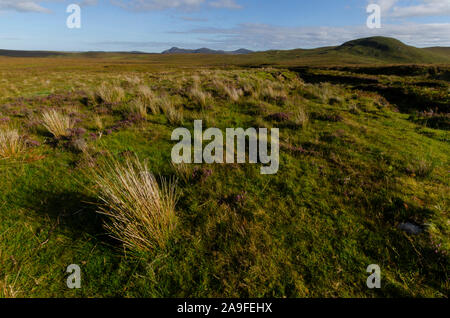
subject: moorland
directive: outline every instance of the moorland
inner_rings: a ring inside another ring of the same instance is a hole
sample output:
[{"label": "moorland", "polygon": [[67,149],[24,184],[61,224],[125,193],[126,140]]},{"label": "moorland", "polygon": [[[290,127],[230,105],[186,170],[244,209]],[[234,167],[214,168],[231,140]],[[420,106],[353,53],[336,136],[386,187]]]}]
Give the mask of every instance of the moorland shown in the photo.
[{"label": "moorland", "polygon": [[[240,55],[202,54],[139,54],[92,52],[81,53],[0,51],[0,297],[449,297],[449,202],[450,52],[448,48],[413,48],[394,39],[378,37],[347,42],[341,46],[304,50],[258,52]],[[172,131],[181,126],[193,131],[195,120],[202,120],[205,127],[280,128],[280,165],[277,174],[261,176],[259,164],[175,164],[171,163]],[[382,289],[367,289],[367,265],[378,264],[382,272]],[[77,263],[82,269],[81,289],[68,289],[66,267]]]}]

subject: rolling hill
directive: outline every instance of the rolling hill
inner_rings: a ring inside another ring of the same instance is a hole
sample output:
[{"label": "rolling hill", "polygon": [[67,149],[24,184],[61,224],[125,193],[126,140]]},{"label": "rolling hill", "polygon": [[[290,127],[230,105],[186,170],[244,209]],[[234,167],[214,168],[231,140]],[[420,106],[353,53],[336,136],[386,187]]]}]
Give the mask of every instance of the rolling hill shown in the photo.
[{"label": "rolling hill", "polygon": [[393,38],[383,37],[372,37],[349,41],[339,46],[310,49],[277,50],[256,53],[249,55],[254,59],[248,64],[252,65],[265,64],[276,64],[286,66],[339,65],[380,64],[441,64],[450,63],[450,49],[445,47],[424,49],[407,45]]},{"label": "rolling hill", "polygon": [[444,62],[449,60],[450,55],[445,56],[441,51],[430,49],[422,49],[407,45],[397,39],[385,37],[370,37],[347,42],[333,49],[334,50],[341,53],[345,53],[361,57],[366,57],[379,59],[387,61],[405,63],[427,63]]},{"label": "rolling hill", "polygon": [[339,46],[325,47],[311,49],[275,50],[260,52],[254,52],[244,49],[233,51],[218,51],[205,48],[193,50],[188,50],[174,47],[159,54],[138,52],[84,52],[74,53],[66,52],[30,51],[0,50],[0,56],[13,57],[39,57],[98,58],[115,60],[119,59],[128,61],[145,60],[156,65],[183,66],[206,65],[224,65],[255,66],[274,65],[290,67],[295,66],[360,65],[416,64],[445,64],[450,63],[450,47],[419,48],[407,45],[393,38],[383,37],[371,37],[349,41]]}]

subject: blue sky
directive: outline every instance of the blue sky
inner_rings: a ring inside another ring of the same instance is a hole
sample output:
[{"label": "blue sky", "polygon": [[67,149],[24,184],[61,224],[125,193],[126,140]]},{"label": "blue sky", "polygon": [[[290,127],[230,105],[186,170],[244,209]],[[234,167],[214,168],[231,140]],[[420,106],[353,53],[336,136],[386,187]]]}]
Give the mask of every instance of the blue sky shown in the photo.
[{"label": "blue sky", "polygon": [[[262,0],[46,0],[0,0],[0,49],[85,51],[90,50],[159,52],[173,46],[189,48],[207,47],[230,50],[243,47],[255,50],[305,48],[334,45],[359,37],[378,35],[392,36],[414,46],[450,46],[450,0]],[[81,4],[82,29],[69,29],[66,25],[66,7],[72,3]],[[382,29],[369,29],[366,25],[367,16],[366,8],[369,3],[379,4],[382,9]]]}]

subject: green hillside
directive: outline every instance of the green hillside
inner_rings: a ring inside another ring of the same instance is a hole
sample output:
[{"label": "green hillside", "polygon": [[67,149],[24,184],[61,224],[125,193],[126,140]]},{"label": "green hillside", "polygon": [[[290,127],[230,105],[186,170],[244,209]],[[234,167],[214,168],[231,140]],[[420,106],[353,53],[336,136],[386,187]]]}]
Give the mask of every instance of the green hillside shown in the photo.
[{"label": "green hillside", "polygon": [[370,37],[347,42],[340,46],[334,49],[339,52],[346,53],[361,57],[369,57],[387,61],[402,63],[435,63],[448,62],[450,57],[435,53],[435,51],[422,49],[407,45],[393,38],[383,37]]},{"label": "green hillside", "polygon": [[437,64],[450,62],[450,57],[448,48],[435,48],[423,49],[409,46],[394,38],[380,37],[371,37],[350,41],[336,47],[326,47],[306,50],[300,49],[281,51],[270,51],[247,55],[249,59],[252,58],[255,64],[263,60],[267,64],[278,64],[290,66],[299,65],[322,65],[363,64]]},{"label": "green hillside", "polygon": [[429,52],[433,52],[431,53],[442,56],[445,58],[449,59],[450,57],[450,47],[429,47],[431,48],[427,48],[423,49]]}]

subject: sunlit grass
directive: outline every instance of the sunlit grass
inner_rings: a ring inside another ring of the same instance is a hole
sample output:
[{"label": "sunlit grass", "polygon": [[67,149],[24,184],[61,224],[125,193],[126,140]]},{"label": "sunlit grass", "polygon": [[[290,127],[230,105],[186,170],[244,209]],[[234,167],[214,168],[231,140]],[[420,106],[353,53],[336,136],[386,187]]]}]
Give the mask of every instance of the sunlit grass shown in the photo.
[{"label": "sunlit grass", "polygon": [[109,221],[105,225],[111,236],[121,241],[125,247],[133,251],[150,251],[156,248],[163,248],[166,244],[177,223],[175,207],[179,197],[176,181],[162,179],[160,186],[146,163],[142,163],[138,158],[127,158],[123,163],[113,159],[106,161],[93,170],[93,178],[100,191],[99,197],[103,204],[100,209],[101,213],[109,217]]},{"label": "sunlit grass", "polygon": [[42,113],[42,121],[43,125],[55,138],[59,138],[65,136],[69,134],[68,130],[74,127],[74,123],[72,119],[68,116],[54,109],[50,109],[52,110],[47,110]]}]

